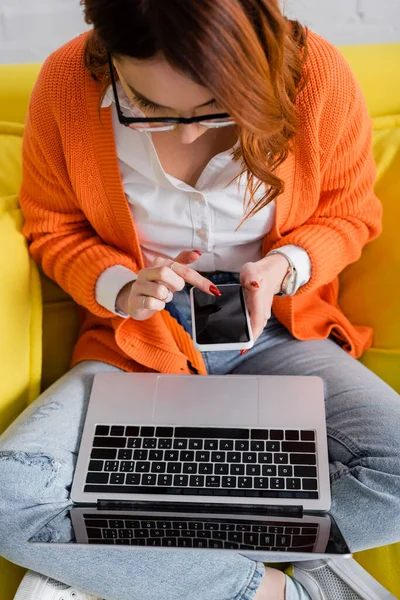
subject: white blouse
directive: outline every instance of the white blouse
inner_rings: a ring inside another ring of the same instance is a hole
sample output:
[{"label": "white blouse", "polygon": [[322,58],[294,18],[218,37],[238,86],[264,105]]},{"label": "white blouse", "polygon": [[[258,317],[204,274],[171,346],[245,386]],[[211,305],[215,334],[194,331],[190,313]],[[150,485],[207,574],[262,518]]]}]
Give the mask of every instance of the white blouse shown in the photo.
[{"label": "white blouse", "polygon": [[[225,271],[239,272],[244,263],[262,259],[261,249],[264,236],[272,229],[275,218],[275,201],[271,202],[235,231],[243,216],[243,202],[246,185],[245,177],[228,185],[242,170],[240,162],[233,162],[231,158],[232,149],[218,154],[210,160],[194,187],[166,173],[161,165],[150,134],[139,132],[120,124],[117,113],[111,86],[106,93],[102,104],[103,108],[112,105],[112,120],[118,160],[123,186],[135,224],[144,258],[145,266],[150,266],[157,256],[174,259],[181,251],[195,249],[202,251],[202,255],[192,266],[200,272]],[[98,303],[114,313],[116,297],[124,285],[136,279],[137,274],[120,264],[106,269],[97,280],[96,295]],[[311,264],[307,251],[297,246],[287,245],[280,248],[292,261],[297,271],[297,288],[307,283],[311,274]],[[130,112],[129,103],[121,84],[117,82],[118,97],[125,113]],[[255,195],[256,200],[262,196],[264,187]]]}]

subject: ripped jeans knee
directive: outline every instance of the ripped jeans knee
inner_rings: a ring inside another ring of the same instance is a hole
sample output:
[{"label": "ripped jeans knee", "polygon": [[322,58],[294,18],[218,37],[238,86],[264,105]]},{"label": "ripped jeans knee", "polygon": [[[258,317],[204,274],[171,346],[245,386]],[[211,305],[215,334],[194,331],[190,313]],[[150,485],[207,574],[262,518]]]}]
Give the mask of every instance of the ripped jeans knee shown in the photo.
[{"label": "ripped jeans knee", "polygon": [[56,503],[68,500],[73,468],[72,464],[67,464],[66,460],[44,455],[43,452],[32,452],[2,449],[0,453],[0,516],[14,514],[16,519],[17,513],[22,510],[43,504]]}]

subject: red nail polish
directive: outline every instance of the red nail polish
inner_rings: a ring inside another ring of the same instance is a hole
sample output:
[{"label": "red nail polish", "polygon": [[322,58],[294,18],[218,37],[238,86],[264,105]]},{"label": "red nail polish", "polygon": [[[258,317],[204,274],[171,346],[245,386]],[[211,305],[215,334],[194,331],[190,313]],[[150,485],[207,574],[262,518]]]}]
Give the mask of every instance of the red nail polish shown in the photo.
[{"label": "red nail polish", "polygon": [[255,288],[258,289],[260,288],[259,284],[255,281],[251,281],[253,282],[250,282],[250,285]]},{"label": "red nail polish", "polygon": [[248,349],[245,349],[240,351],[240,355],[243,355],[248,352]]},{"label": "red nail polish", "polygon": [[202,255],[202,252],[198,250],[194,250],[192,251],[196,253],[200,256]]},{"label": "red nail polish", "polygon": [[221,296],[222,295],[219,289],[214,285],[210,285],[209,290],[211,293],[217,296]]}]

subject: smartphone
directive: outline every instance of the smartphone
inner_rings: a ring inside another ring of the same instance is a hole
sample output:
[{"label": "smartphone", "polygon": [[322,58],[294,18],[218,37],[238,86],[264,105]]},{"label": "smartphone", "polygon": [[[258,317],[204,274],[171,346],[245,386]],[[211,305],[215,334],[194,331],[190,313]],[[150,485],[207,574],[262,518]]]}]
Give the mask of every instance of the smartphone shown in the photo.
[{"label": "smartphone", "polygon": [[221,291],[221,296],[212,296],[195,287],[191,288],[190,292],[193,338],[195,348],[201,351],[220,351],[250,349],[254,343],[251,327],[249,314],[246,306],[243,288],[240,284],[223,284],[216,287]]}]

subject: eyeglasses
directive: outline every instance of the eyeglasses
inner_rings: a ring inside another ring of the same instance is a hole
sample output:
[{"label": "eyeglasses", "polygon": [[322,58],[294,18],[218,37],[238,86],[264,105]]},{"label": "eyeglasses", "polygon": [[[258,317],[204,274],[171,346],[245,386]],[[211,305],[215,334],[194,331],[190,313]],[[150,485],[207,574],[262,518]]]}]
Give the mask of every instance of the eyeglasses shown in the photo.
[{"label": "eyeglasses", "polygon": [[119,122],[124,125],[131,128],[142,132],[153,131],[173,131],[180,123],[185,125],[193,123],[197,123],[204,127],[211,128],[217,128],[235,125],[235,122],[228,113],[213,114],[188,118],[175,118],[151,117],[147,118],[143,117],[129,117],[123,114],[118,96],[111,54],[108,52],[108,58],[112,87],[116,105]]}]

